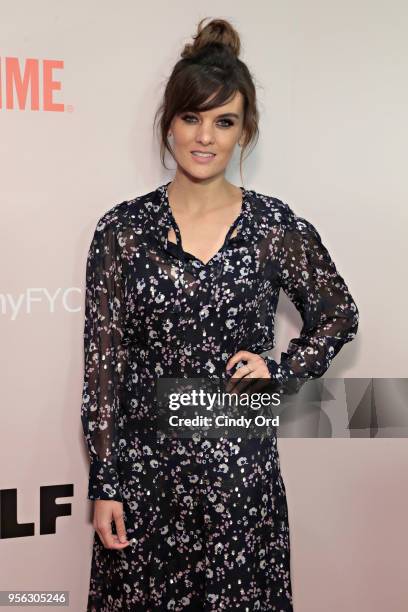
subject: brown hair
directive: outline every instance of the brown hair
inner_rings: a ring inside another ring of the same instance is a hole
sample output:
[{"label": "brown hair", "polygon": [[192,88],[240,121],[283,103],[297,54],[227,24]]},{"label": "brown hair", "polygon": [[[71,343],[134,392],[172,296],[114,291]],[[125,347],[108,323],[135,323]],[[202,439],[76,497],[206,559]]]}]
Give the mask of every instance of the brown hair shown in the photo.
[{"label": "brown hair", "polygon": [[[175,65],[166,85],[162,102],[155,114],[154,126],[159,116],[161,162],[165,168],[165,154],[166,150],[174,157],[174,152],[168,140],[168,132],[172,119],[176,114],[187,111],[206,111],[221,105],[230,100],[238,90],[244,99],[244,112],[243,127],[245,134],[240,156],[240,172],[242,180],[242,164],[244,152],[252,142],[254,147],[259,137],[258,121],[259,117],[256,100],[256,91],[252,76],[246,65],[239,58],[241,44],[239,34],[228,21],[221,19],[213,19],[203,27],[204,18],[198,24],[193,43],[186,43],[181,54],[181,58]],[[204,103],[214,92],[218,92],[211,102]]]}]

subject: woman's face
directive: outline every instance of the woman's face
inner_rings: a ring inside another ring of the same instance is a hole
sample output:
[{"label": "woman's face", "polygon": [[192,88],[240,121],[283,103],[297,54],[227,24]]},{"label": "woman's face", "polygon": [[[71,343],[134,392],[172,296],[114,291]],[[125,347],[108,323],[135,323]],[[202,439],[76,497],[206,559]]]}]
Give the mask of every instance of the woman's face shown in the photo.
[{"label": "woman's face", "polygon": [[[224,172],[233,153],[236,145],[243,135],[243,95],[237,91],[234,98],[226,104],[204,112],[192,112],[186,111],[175,116],[172,121],[169,132],[173,134],[172,146],[177,164],[179,169],[197,179],[209,178]],[[199,152],[211,153],[211,156],[199,156]]]}]

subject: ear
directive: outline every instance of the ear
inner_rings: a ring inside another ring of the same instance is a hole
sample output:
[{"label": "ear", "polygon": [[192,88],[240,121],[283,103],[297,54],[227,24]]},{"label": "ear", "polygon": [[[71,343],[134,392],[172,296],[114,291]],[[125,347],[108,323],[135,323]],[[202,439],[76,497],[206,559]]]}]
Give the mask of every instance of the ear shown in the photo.
[{"label": "ear", "polygon": [[246,131],[243,129],[239,138],[238,143],[240,147],[242,147],[244,143],[246,136]]},{"label": "ear", "polygon": [[173,119],[170,123],[168,130],[168,137],[171,137],[172,135]]}]

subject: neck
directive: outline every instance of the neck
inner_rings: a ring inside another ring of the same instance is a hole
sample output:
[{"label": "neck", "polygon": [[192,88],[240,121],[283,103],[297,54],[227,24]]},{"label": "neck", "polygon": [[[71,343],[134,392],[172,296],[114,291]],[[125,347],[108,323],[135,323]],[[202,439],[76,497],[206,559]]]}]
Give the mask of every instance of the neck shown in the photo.
[{"label": "neck", "polygon": [[198,209],[207,212],[221,208],[225,208],[227,202],[229,207],[231,204],[241,200],[242,196],[240,188],[227,181],[223,175],[206,181],[192,180],[188,176],[177,174],[168,186],[167,191],[170,203],[174,211],[181,210],[185,213],[190,213],[194,214]]}]

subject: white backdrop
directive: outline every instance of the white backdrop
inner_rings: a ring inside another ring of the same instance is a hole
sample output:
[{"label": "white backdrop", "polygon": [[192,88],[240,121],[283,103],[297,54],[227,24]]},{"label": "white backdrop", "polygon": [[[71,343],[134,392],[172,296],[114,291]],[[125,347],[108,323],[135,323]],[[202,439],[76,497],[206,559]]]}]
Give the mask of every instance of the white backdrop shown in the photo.
[{"label": "white backdrop", "polygon": [[[166,79],[202,16],[229,18],[242,36],[242,57],[256,79],[261,117],[259,144],[244,166],[244,187],[279,197],[316,226],[360,309],[360,325],[357,339],[345,346],[326,375],[332,377],[407,377],[406,269],[407,187],[406,175],[407,109],[407,9],[404,2],[346,0],[341,3],[314,1],[207,2],[205,7],[186,1],[137,3],[125,0],[115,5],[107,1],[70,2],[2,0],[0,10],[1,295],[1,361],[3,405],[1,435],[1,589],[70,590],[70,610],[85,610],[89,576],[92,534],[91,503],[86,500],[88,461],[80,424],[83,312],[86,255],[98,216],[116,203],[149,191],[173,177],[160,166],[158,145],[152,134],[152,122]],[[408,510],[407,473],[408,451],[405,439],[349,440],[282,439],[279,443],[282,470],[287,490],[291,532],[294,603],[296,612],[363,612],[404,611],[408,608],[406,515]],[[278,358],[300,326],[299,314],[282,294],[278,310],[278,344],[273,353]],[[46,523],[53,509],[40,501],[40,487],[54,487],[68,511],[56,520],[56,533],[41,533],[40,518]],[[38,85],[39,108],[35,109],[36,87],[23,98],[24,85],[12,85],[15,68],[32,70],[30,82]],[[229,180],[241,185],[237,156],[230,169]],[[16,514],[12,509],[14,495],[18,498]]]}]

